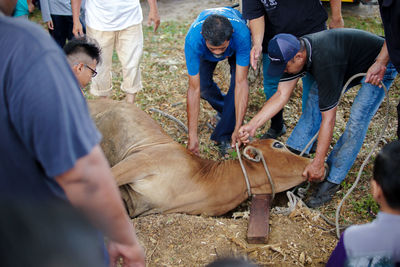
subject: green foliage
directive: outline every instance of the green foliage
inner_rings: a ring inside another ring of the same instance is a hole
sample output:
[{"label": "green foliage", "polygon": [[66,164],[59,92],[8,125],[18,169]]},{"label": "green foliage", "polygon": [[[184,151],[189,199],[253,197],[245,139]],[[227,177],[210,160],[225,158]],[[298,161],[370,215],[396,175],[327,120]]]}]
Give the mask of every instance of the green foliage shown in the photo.
[{"label": "green foliage", "polygon": [[379,210],[379,206],[378,205],[375,201],[370,193],[363,195],[365,196],[358,200],[352,200],[351,202],[354,212],[355,212],[359,215],[360,215],[365,219],[372,219],[374,218],[373,214],[377,214]]}]

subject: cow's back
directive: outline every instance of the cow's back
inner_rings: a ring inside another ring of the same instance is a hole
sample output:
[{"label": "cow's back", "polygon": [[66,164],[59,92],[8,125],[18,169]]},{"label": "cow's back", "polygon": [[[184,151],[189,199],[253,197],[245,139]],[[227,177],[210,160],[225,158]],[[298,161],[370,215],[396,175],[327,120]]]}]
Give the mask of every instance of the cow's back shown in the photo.
[{"label": "cow's back", "polygon": [[160,144],[165,144],[174,142],[150,116],[135,105],[126,103],[107,100],[90,100],[88,103],[90,109],[91,115],[103,137],[101,145],[110,164],[112,166],[124,159],[129,154]]}]

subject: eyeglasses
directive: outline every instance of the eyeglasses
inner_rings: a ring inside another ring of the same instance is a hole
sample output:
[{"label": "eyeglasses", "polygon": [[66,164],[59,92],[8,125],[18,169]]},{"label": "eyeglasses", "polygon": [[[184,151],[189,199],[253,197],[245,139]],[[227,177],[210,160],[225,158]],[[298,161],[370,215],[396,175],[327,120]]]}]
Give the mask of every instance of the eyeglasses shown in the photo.
[{"label": "eyeglasses", "polygon": [[91,75],[93,79],[97,74],[96,70],[93,69],[86,64],[83,65],[90,70],[91,70],[92,74],[93,75]]}]

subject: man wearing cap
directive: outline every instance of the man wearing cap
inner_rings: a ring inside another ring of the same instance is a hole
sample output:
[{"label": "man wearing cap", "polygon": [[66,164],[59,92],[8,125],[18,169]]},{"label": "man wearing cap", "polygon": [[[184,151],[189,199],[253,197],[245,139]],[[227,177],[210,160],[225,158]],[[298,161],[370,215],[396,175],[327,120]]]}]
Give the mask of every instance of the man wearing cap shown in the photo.
[{"label": "man wearing cap", "polygon": [[[250,55],[250,64],[255,70],[262,52],[263,76],[263,83],[265,96],[267,100],[276,92],[280,77],[271,77],[267,73],[268,66],[270,62],[267,53],[269,41],[277,34],[282,33],[290,33],[297,37],[321,31],[327,29],[327,23],[328,15],[320,0],[282,0],[276,1],[254,0],[243,0],[243,17],[249,21],[249,26],[251,33],[253,44]],[[270,128],[263,134],[261,138],[277,138],[286,133],[286,128],[283,117],[283,109],[270,119],[271,122]],[[344,24],[341,13],[341,0],[330,0],[331,18],[329,24],[329,29],[338,28],[343,28]],[[309,89],[314,80],[311,75],[307,75],[302,78],[302,93],[303,109],[306,102]]]},{"label": "man wearing cap", "polygon": [[[207,9],[201,12],[190,28],[185,40],[185,55],[189,78],[189,83],[187,97],[188,128],[189,132],[188,149],[194,153],[199,155],[199,144],[197,132],[200,103],[200,97],[208,101],[213,108],[217,111],[221,118],[217,124],[210,138],[219,145],[220,154],[224,157],[231,145],[239,141],[238,130],[242,123],[247,107],[249,89],[247,79],[251,43],[250,32],[241,16],[240,12],[230,7],[219,8]],[[229,90],[225,96],[220,89],[213,80],[213,73],[218,62],[228,58],[231,77]]]},{"label": "man wearing cap", "polygon": [[[238,130],[242,142],[247,143],[250,136],[254,136],[256,129],[262,125],[278,112],[287,103],[294,88],[299,78],[309,72],[316,80],[311,87],[305,109],[298,123],[287,141],[287,146],[293,150],[302,151],[315,134],[319,131],[315,158],[304,170],[303,175],[310,181],[319,181],[323,179],[325,170],[324,166],[325,160],[332,138],[337,106],[341,94],[342,88],[349,78],[356,74],[366,72],[378,55],[383,44],[384,39],[368,32],[354,29],[334,29],[332,30],[306,35],[299,39],[289,34],[278,34],[270,42],[268,48],[268,55],[272,61],[267,72],[272,76],[277,76],[285,72],[280,81],[277,91],[249,123],[243,126]],[[307,204],[311,207],[317,207],[331,200],[332,196],[339,188],[356,158],[367,132],[369,123],[379,107],[385,95],[383,88],[365,82],[365,78],[356,80],[350,84],[349,88],[357,84],[362,84],[352,106],[350,116],[344,132],[327,158],[327,163],[330,168],[330,172],[326,180],[320,184],[316,193],[311,198]],[[389,88],[397,73],[393,65],[389,61],[383,80],[384,85]],[[306,153],[310,150],[309,146]]]}]

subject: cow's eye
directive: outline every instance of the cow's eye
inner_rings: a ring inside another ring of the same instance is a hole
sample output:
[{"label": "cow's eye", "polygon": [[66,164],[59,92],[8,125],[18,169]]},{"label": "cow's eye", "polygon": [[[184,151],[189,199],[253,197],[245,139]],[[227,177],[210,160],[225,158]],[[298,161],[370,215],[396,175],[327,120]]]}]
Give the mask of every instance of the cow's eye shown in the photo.
[{"label": "cow's eye", "polygon": [[283,144],[282,143],[277,141],[278,142],[274,142],[273,147],[276,148],[283,148]]}]

